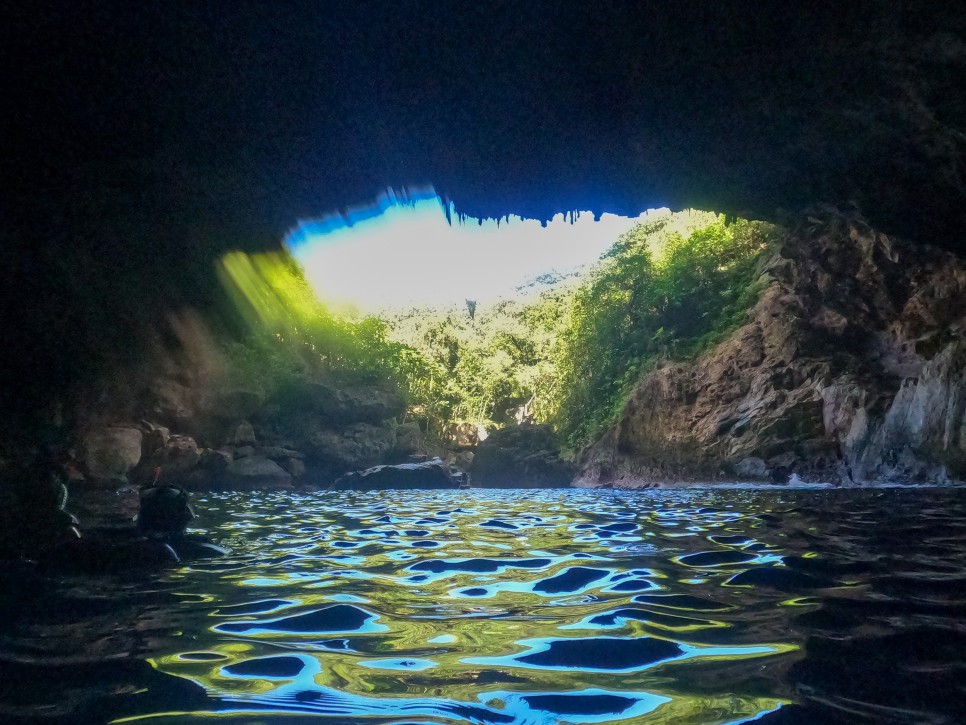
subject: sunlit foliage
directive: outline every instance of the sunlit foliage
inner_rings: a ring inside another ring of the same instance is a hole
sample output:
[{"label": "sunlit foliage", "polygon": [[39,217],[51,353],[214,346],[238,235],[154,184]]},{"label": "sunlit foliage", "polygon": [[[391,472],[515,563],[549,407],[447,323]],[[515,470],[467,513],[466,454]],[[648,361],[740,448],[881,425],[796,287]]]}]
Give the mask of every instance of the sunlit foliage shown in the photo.
[{"label": "sunlit foliage", "polygon": [[333,314],[313,293],[296,262],[284,253],[250,255],[236,251],[223,259],[219,271],[224,286],[246,322],[247,336],[228,345],[229,374],[238,385],[270,394],[308,378],[335,376],[360,380],[394,379],[398,382],[429,377],[422,358],[412,350],[388,340],[386,323],[374,318],[352,321]]},{"label": "sunlit foliage", "polygon": [[492,423],[503,424],[512,421],[519,413],[538,419],[547,399],[549,385],[553,378],[552,350],[556,341],[558,324],[569,292],[554,288],[531,300],[505,300],[478,308],[472,318],[464,306],[445,310],[425,309],[385,315],[392,339],[402,342],[422,355],[431,374],[435,395],[426,401],[426,409],[435,423],[443,425],[454,422]]},{"label": "sunlit foliage", "polygon": [[314,295],[296,262],[285,254],[227,255],[220,270],[224,284],[249,323],[250,338],[230,345],[230,368],[239,383],[270,393],[310,377],[333,375],[360,380],[394,381],[410,401],[410,413],[438,432],[459,421],[503,425],[522,418],[552,423],[572,449],[592,441],[618,413],[639,376],[661,359],[686,359],[718,341],[742,321],[759,294],[755,265],[771,234],[768,225],[740,220],[727,226],[716,214],[692,213],[649,218],[620,237],[591,269],[582,275],[535,286],[530,295],[486,305],[400,311],[354,321],[335,314]]},{"label": "sunlit foliage", "polygon": [[769,233],[767,225],[740,220],[728,226],[721,217],[687,235],[668,230],[668,217],[643,223],[619,238],[570,301],[553,353],[556,375],[552,409],[547,413],[563,436],[573,447],[589,441],[620,411],[630,389],[642,373],[660,359],[686,359],[719,340],[740,323],[758,295],[755,270],[758,257],[767,244]]}]

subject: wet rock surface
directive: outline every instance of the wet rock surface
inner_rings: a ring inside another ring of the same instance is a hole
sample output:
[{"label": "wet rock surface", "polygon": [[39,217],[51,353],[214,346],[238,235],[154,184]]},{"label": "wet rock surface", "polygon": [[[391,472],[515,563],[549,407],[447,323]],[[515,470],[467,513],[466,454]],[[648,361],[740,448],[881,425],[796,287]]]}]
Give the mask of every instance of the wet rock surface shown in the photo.
[{"label": "wet rock surface", "polygon": [[452,473],[448,465],[439,458],[429,461],[417,463],[375,466],[366,470],[349,473],[337,479],[333,484],[334,489],[368,490],[405,489],[458,489],[461,483]]},{"label": "wet rock surface", "polygon": [[238,489],[255,488],[285,488],[290,486],[293,477],[278,464],[267,458],[259,456],[252,456],[232,461],[222,474],[221,481],[225,487]]}]

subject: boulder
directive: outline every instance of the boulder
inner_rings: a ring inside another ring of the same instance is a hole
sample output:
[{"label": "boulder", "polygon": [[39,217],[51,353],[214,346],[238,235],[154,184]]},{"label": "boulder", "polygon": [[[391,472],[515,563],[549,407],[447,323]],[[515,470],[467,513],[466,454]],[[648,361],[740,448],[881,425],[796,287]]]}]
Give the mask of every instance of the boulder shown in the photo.
[{"label": "boulder", "polygon": [[560,448],[555,434],[549,426],[524,424],[494,431],[477,447],[470,471],[473,486],[502,488],[561,487],[569,486],[575,475],[575,469],[560,457]]},{"label": "boulder", "polygon": [[165,446],[155,451],[141,462],[139,468],[139,478],[146,480],[153,477],[153,469],[160,466],[162,481],[175,483],[195,468],[201,460],[202,452],[198,447],[196,442],[192,437],[183,435],[172,435]]},{"label": "boulder", "polygon": [[84,438],[81,445],[82,458],[91,477],[96,481],[123,480],[128,473],[134,469],[141,460],[143,437],[141,431],[133,427],[112,426],[91,431]]},{"label": "boulder", "polygon": [[255,432],[250,422],[244,421],[237,425],[232,434],[229,441],[232,445],[239,446],[254,445],[256,442]]},{"label": "boulder", "polygon": [[170,430],[164,426],[142,421],[143,428],[147,431],[143,434],[142,449],[142,456],[149,456],[156,450],[165,446],[171,438]]},{"label": "boulder", "polygon": [[437,458],[432,460],[420,463],[375,466],[366,470],[348,473],[335,481],[332,488],[339,490],[438,489],[459,489],[459,481],[453,477],[447,465],[441,459]]},{"label": "boulder", "polygon": [[217,449],[203,449],[198,465],[198,468],[216,475],[220,474],[226,471],[233,461],[233,457],[231,453],[225,450]]},{"label": "boulder", "polygon": [[238,489],[288,488],[291,484],[292,476],[272,460],[258,456],[251,456],[232,461],[227,467],[220,479],[222,485],[227,488]]},{"label": "boulder", "polygon": [[423,446],[423,434],[417,422],[407,422],[397,426],[395,430],[396,437],[393,452],[394,456],[403,459],[419,452]]},{"label": "boulder", "polygon": [[281,467],[293,477],[293,479],[300,479],[305,473],[306,468],[304,462],[298,458],[286,458],[280,463]]}]

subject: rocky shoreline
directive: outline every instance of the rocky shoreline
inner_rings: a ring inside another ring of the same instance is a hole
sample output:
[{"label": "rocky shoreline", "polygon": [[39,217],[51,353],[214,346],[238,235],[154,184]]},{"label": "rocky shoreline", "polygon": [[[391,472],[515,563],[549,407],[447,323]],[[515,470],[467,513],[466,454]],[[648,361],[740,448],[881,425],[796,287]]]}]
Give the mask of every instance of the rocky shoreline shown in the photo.
[{"label": "rocky shoreline", "polygon": [[[190,435],[173,433],[163,425],[142,421],[137,425],[110,425],[89,431],[71,451],[71,479],[76,488],[112,489],[145,484],[159,477],[162,481],[196,491],[219,490],[289,489],[302,486],[320,489],[455,488],[468,487],[471,474],[475,487],[568,487],[577,470],[563,459],[553,431],[544,425],[526,425],[494,431],[485,441],[470,445],[465,441],[454,450],[430,445],[416,426],[402,426],[389,421],[382,426],[349,423],[343,428],[331,428],[298,450],[248,421],[240,422],[218,447],[206,447]],[[377,445],[383,440],[393,440],[391,445]]]},{"label": "rocky shoreline", "polygon": [[139,487],[156,479],[194,491],[314,488],[458,488],[472,482],[481,487],[568,486],[576,470],[561,458],[556,438],[549,426],[529,425],[491,432],[489,438],[472,424],[453,425],[442,437],[428,435],[418,422],[405,420],[406,404],[391,385],[326,380],[305,381],[296,388],[265,398],[251,391],[221,388],[210,377],[201,379],[185,374],[153,378],[135,397],[143,403],[127,407],[141,417],[134,423],[102,411],[63,447],[74,490]]},{"label": "rocky shoreline", "polygon": [[[411,462],[412,458],[426,457],[423,438],[418,425],[397,422],[406,405],[389,386],[351,387],[334,382],[310,381],[297,390],[265,401],[249,391],[233,390],[207,397],[204,402],[184,384],[179,399],[173,400],[169,392],[178,388],[167,380],[158,386],[169,393],[165,406],[153,400],[154,421],[143,418],[135,424],[122,422],[88,427],[72,449],[80,474],[89,485],[105,487],[141,484],[151,479],[159,468],[162,480],[193,490],[224,489],[282,489],[305,484],[324,487],[346,473],[382,464]],[[241,398],[247,401],[243,407],[236,404]]]},{"label": "rocky shoreline", "polygon": [[599,439],[567,462],[550,427],[529,423],[481,433],[475,425],[454,423],[437,436],[409,416],[405,401],[389,381],[300,377],[294,385],[267,394],[227,384],[215,339],[198,318],[187,315],[171,323],[179,338],[178,354],[165,354],[126,378],[119,376],[79,412],[75,424],[57,430],[74,487],[115,489],[149,483],[160,469],[161,480],[192,490],[391,487],[394,472],[403,487],[555,487],[655,487],[722,481],[782,484],[790,480],[850,486],[870,483],[941,484],[966,480],[966,261],[943,250],[890,237],[834,209],[801,216],[762,261],[758,285],[763,291],[742,326],[694,360],[662,362],[641,376],[616,421]]}]

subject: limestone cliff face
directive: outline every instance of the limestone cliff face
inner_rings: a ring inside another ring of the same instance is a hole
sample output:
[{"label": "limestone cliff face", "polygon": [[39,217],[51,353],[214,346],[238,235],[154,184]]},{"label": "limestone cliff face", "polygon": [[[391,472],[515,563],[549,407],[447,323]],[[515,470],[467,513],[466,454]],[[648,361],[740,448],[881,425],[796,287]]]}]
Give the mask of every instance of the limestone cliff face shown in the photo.
[{"label": "limestone cliff face", "polygon": [[966,480],[966,260],[924,245],[912,245],[876,232],[860,220],[829,212],[806,217],[762,264],[763,294],[743,327],[694,362],[669,364],[643,375],[615,425],[580,455],[582,473],[577,483],[631,485],[639,482],[724,479],[785,481],[792,472],[804,479],[848,484],[875,481],[918,483]]}]

